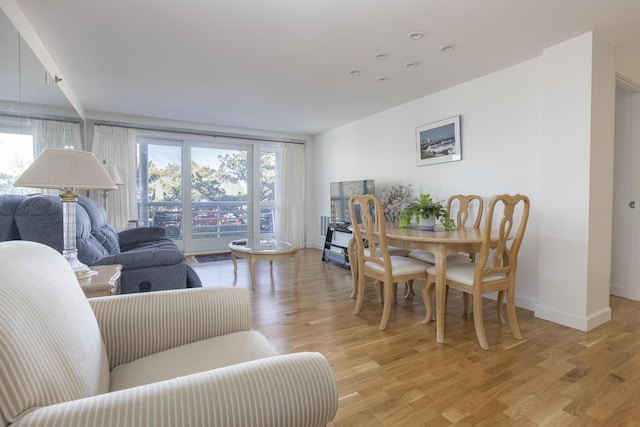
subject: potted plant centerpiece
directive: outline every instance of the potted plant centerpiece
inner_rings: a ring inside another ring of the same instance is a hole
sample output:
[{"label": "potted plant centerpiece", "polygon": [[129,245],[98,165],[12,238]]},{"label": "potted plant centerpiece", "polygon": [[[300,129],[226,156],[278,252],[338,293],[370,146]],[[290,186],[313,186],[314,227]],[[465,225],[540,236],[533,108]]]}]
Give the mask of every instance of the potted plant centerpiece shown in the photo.
[{"label": "potted plant centerpiece", "polygon": [[428,227],[434,227],[436,219],[440,221],[446,230],[455,229],[455,222],[451,218],[441,202],[433,201],[432,197],[428,194],[420,194],[419,201],[412,203],[403,210],[400,215],[399,227],[406,227],[410,225],[413,218],[420,221],[420,225]]}]

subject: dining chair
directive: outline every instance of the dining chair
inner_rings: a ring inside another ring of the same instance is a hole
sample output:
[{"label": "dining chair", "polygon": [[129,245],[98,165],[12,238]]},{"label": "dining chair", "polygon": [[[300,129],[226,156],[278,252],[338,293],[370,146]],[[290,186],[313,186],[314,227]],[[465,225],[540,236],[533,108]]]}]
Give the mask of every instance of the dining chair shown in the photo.
[{"label": "dining chair", "polygon": [[[468,222],[473,218],[473,227],[479,229],[482,218],[484,203],[483,198],[478,195],[467,195],[457,194],[448,198],[446,210],[454,220],[457,228],[461,228],[466,227]],[[475,254],[457,253],[447,254],[446,262],[448,266],[457,263],[469,263],[475,261]],[[410,251],[408,256],[428,263],[435,264],[435,257],[433,253],[418,250]],[[467,315],[469,306],[469,294],[463,292],[463,314]],[[449,288],[447,287],[445,298],[447,300]]]},{"label": "dining chair", "polygon": [[[522,338],[518,325],[515,307],[515,283],[517,268],[517,259],[528,220],[530,205],[529,197],[519,194],[513,195],[503,194],[491,198],[485,218],[481,246],[474,263],[460,263],[447,266],[446,275],[446,285],[472,295],[474,323],[477,337],[482,349],[488,350],[489,346],[484,328],[482,306],[482,295],[489,293],[498,292],[497,305],[497,316],[500,323],[505,323],[502,311],[503,300],[506,292],[507,312],[512,333],[517,340]],[[423,296],[427,313],[423,323],[428,323],[431,319],[431,304],[435,282],[435,267],[428,268],[428,278],[423,288]],[[491,239],[492,231],[499,234],[497,244],[492,248]]]},{"label": "dining chair", "polygon": [[[347,251],[349,259],[349,265],[352,277],[352,291],[350,298],[355,299],[357,295],[358,283],[358,268],[356,244],[355,237],[349,239]],[[401,256],[406,257],[411,252],[405,249],[391,246],[388,246],[389,254],[392,256]],[[407,286],[404,297],[407,299],[413,297],[415,294],[412,287],[410,288]],[[365,253],[369,255],[370,249],[365,237]],[[383,297],[381,290],[379,291],[379,303],[382,303]],[[382,255],[378,246],[376,253],[380,256]]]},{"label": "dining chair", "polygon": [[427,276],[426,270],[429,265],[414,259],[402,256],[390,255],[386,234],[386,225],[384,221],[383,208],[380,201],[376,196],[368,194],[352,196],[349,201],[349,209],[353,224],[355,251],[357,263],[357,293],[354,314],[359,314],[363,305],[365,277],[370,277],[382,286],[383,300],[383,312],[379,328],[381,330],[385,330],[389,320],[392,302],[396,300],[397,286],[398,282],[406,282],[411,285],[416,278],[426,280]]}]

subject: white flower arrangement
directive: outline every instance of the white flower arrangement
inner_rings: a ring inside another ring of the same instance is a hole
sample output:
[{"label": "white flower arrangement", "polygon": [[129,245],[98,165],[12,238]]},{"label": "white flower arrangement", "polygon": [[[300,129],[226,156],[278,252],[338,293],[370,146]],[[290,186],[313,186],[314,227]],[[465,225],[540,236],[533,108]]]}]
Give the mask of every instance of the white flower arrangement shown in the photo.
[{"label": "white flower arrangement", "polygon": [[380,192],[378,196],[383,206],[384,212],[385,222],[399,222],[401,218],[401,211],[414,199],[411,184],[407,185],[403,185],[387,187]]}]

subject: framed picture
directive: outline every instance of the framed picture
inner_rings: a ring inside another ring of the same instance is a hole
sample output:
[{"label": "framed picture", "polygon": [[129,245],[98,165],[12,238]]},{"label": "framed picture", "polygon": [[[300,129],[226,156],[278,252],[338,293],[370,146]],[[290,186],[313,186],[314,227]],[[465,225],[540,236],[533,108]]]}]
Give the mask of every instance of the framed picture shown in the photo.
[{"label": "framed picture", "polygon": [[417,160],[418,166],[422,166],[461,160],[460,116],[455,116],[450,118],[418,127],[416,128],[417,150]]}]

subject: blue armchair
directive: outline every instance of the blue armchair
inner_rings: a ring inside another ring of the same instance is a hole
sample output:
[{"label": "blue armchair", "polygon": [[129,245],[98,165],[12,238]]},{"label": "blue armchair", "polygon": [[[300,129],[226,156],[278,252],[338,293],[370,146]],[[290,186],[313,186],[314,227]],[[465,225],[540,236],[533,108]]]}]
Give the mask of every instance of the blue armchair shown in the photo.
[{"label": "blue armchair", "polygon": [[[193,269],[187,264],[183,254],[170,238],[166,237],[164,229],[157,227],[145,227],[127,230],[117,233],[106,219],[106,212],[99,203],[85,196],[79,196],[76,211],[76,235],[79,260],[88,265],[122,264],[121,293],[130,293],[195,287],[202,286],[199,278]],[[62,203],[58,196],[34,195],[23,199],[15,208],[13,219],[20,239],[38,242],[54,248],[61,252],[63,248],[62,223]],[[7,209],[15,205],[15,200],[7,201]]]}]

